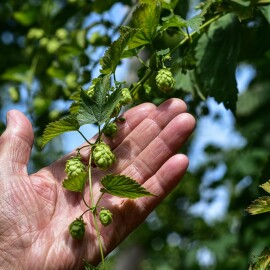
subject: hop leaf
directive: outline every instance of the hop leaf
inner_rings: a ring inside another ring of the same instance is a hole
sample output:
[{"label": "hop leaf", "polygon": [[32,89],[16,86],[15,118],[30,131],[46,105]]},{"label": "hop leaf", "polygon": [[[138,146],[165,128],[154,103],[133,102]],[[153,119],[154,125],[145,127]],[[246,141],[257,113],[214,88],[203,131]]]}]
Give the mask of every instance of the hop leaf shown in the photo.
[{"label": "hop leaf", "polygon": [[92,98],[94,95],[94,91],[95,85],[94,84],[90,86],[86,92],[89,97]]},{"label": "hop leaf", "polygon": [[159,70],[157,75],[156,78],[156,83],[159,89],[163,92],[167,93],[171,91],[174,87],[175,83],[175,79],[174,79],[172,74],[170,70],[171,69],[165,68]]},{"label": "hop leaf", "polygon": [[48,125],[47,126],[43,134],[43,138],[42,142],[43,146],[51,140],[57,136],[69,131],[75,131],[79,130],[80,126],[76,118],[72,115],[65,117],[57,121],[53,122]]},{"label": "hop leaf", "polygon": [[129,41],[135,34],[137,30],[129,27],[123,27],[121,30],[120,36],[117,40],[112,43],[105,53],[105,54],[102,59],[101,57],[100,64],[102,68],[100,71],[103,74],[109,74],[115,72],[115,70],[121,59],[123,53]]},{"label": "hop leaf", "polygon": [[101,143],[94,147],[93,154],[92,152],[94,162],[98,167],[105,170],[112,166],[113,164],[116,160],[115,156],[108,145],[103,142],[101,142]]},{"label": "hop leaf", "polygon": [[109,90],[110,86],[110,74],[100,78],[95,82],[94,90],[94,94],[92,98],[89,97],[85,91],[81,91],[80,102],[80,106],[78,112],[76,116],[78,121],[81,126],[87,124],[91,124],[96,123],[101,124],[107,121],[111,116],[116,105],[118,104],[122,97],[120,88],[115,90],[112,94],[108,95]]},{"label": "hop leaf", "polygon": [[111,224],[112,220],[113,220],[112,217],[114,215],[110,212],[111,211],[103,208],[100,212],[99,214],[99,218],[101,222],[104,226],[109,226],[107,225]]},{"label": "hop leaf", "polygon": [[118,102],[114,108],[114,109],[110,117],[113,118],[113,117],[117,117],[120,112],[122,107],[121,102]]},{"label": "hop leaf", "polygon": [[252,202],[252,204],[247,208],[247,212],[252,215],[260,214],[262,213],[269,212],[270,210],[270,197],[268,196],[262,196],[264,197],[260,197]]},{"label": "hop leaf", "polygon": [[84,189],[85,184],[87,177],[87,173],[85,172],[83,173],[79,174],[81,175],[71,177],[71,176],[66,179],[64,179],[62,186],[66,189],[70,191],[77,192],[82,192]]},{"label": "hop leaf", "polygon": [[71,235],[73,239],[80,240],[83,238],[85,231],[85,224],[82,217],[81,218],[77,218],[69,225],[69,229],[70,235]]},{"label": "hop leaf", "polygon": [[261,185],[259,186],[262,188],[267,192],[270,193],[270,180],[268,180],[268,181]]},{"label": "hop leaf", "polygon": [[133,179],[124,175],[117,175],[109,174],[102,178],[101,183],[105,187],[101,189],[101,192],[109,193],[109,194],[120,197],[134,199],[144,196],[152,196],[154,195],[147,191],[144,187],[139,184]]},{"label": "hop leaf", "polygon": [[148,0],[146,1],[140,1],[140,3],[134,11],[133,14],[131,23],[133,27],[139,30],[129,42],[128,45],[129,49],[133,49],[143,45],[150,44],[154,38],[156,34],[160,16],[161,10],[161,6],[160,1],[156,0]]}]

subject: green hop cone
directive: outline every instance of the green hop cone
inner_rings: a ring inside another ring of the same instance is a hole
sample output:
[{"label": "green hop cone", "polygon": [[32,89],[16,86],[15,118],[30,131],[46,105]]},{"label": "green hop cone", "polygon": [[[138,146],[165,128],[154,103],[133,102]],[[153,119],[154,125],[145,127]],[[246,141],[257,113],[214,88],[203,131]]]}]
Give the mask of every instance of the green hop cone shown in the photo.
[{"label": "green hop cone", "polygon": [[158,87],[161,91],[165,93],[169,93],[174,87],[175,83],[175,79],[174,79],[172,74],[169,68],[164,68],[159,70],[157,75],[155,79]]},{"label": "green hop cone", "polygon": [[80,240],[83,238],[85,231],[85,224],[82,217],[81,218],[77,218],[69,225],[69,229],[70,235],[71,235],[73,239]]},{"label": "green hop cone", "polygon": [[146,94],[149,95],[151,93],[152,87],[148,84],[144,84],[143,86]]},{"label": "green hop cone", "polygon": [[103,208],[100,212],[99,215],[100,222],[105,226],[107,226],[112,223],[113,217],[112,219],[113,214],[108,210]]},{"label": "green hop cone", "polygon": [[65,172],[67,173],[68,177],[75,177],[79,175],[84,172],[86,172],[85,166],[81,161],[80,157],[72,157],[72,158],[66,161]]},{"label": "green hop cone", "polygon": [[126,105],[132,102],[132,98],[130,92],[128,88],[123,88],[121,94],[122,94],[122,98],[121,98],[120,102],[122,105]]},{"label": "green hop cone", "polygon": [[103,131],[106,136],[110,138],[113,138],[117,132],[117,125],[115,123],[111,122],[104,130],[105,131]]},{"label": "green hop cone", "polygon": [[114,153],[113,153],[108,145],[102,142],[101,143],[94,147],[92,154],[94,162],[98,167],[105,170],[112,166],[113,164],[116,160]]}]

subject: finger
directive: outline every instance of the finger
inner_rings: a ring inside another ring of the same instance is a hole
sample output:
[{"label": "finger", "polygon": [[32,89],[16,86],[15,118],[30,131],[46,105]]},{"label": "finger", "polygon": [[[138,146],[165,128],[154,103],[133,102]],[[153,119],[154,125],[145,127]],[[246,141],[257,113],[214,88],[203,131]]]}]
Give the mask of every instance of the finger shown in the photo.
[{"label": "finger", "polygon": [[[113,148],[120,144],[125,137],[135,129],[137,125],[141,123],[150,114],[156,109],[156,105],[149,103],[144,103],[133,108],[125,112],[122,116],[127,120],[122,123],[118,123],[118,131],[117,135],[115,139],[107,139],[107,141],[110,145]],[[72,152],[66,155],[60,159],[49,166],[49,170],[53,173],[53,177],[55,176],[56,179],[61,179],[65,176],[63,167],[64,168],[66,160],[72,156],[76,156],[76,151],[72,151]],[[89,148],[83,148],[80,152],[83,162],[87,164],[89,157]],[[48,171],[48,168],[45,168],[46,172]],[[42,169],[39,173],[43,173]]]},{"label": "finger", "polygon": [[128,110],[128,111],[124,112],[122,116],[125,120],[122,124],[119,120],[117,123],[118,128],[116,136],[114,138],[110,139],[104,136],[104,141],[109,144],[112,149],[115,149],[138,125],[152,113],[156,110],[156,106],[154,104],[150,103],[144,103]]},{"label": "finger", "polygon": [[[143,197],[135,200],[123,199],[117,201],[117,205],[116,202],[113,209],[115,227],[121,226],[121,232],[119,229],[116,234],[110,234],[110,237],[114,237],[114,243],[119,243],[142,222],[145,220],[145,219],[151,212],[178,184],[185,173],[188,166],[188,159],[185,155],[177,154],[172,157],[166,162],[163,165],[144,185],[144,187],[156,196]],[[110,251],[114,246],[107,245],[107,249]],[[104,232],[104,240],[106,236]]]},{"label": "finger", "polygon": [[[187,169],[188,165],[188,159],[184,154],[179,154],[170,158],[156,173],[156,174],[151,177],[144,185],[145,188],[155,195],[150,197],[144,197],[136,201],[136,207],[135,211],[138,211],[136,216],[140,216],[141,218],[140,222],[145,219],[146,216],[166,197],[177,185],[180,181],[184,175]],[[126,219],[129,220],[129,216],[126,216]],[[127,210],[126,215],[129,215]]]},{"label": "finger", "polygon": [[27,165],[29,161],[30,156],[33,143],[34,137],[32,126],[30,122],[25,115],[20,112],[16,110],[12,110],[7,113],[7,127],[3,134],[1,135],[0,140],[0,158],[1,166],[5,168],[5,173],[10,176],[10,173],[16,174],[27,174]]},{"label": "finger", "polygon": [[[118,172],[122,171],[130,165],[147,147],[150,144],[155,140],[166,126],[178,115],[186,111],[186,106],[184,102],[178,99],[170,99],[165,102],[158,107],[152,114],[135,128],[132,133],[129,134],[123,141],[119,147],[115,149],[115,153],[118,158],[118,161],[114,167],[114,171]],[[171,134],[166,134],[166,136],[171,137]],[[148,150],[154,150],[152,147]]]},{"label": "finger", "polygon": [[194,128],[195,124],[195,119],[190,114],[186,113],[182,113],[174,118],[159,134],[134,160],[124,171],[123,173],[128,175],[134,178],[142,184],[147,179],[156,173],[156,172],[162,165],[162,164],[178,151],[188,138]]}]

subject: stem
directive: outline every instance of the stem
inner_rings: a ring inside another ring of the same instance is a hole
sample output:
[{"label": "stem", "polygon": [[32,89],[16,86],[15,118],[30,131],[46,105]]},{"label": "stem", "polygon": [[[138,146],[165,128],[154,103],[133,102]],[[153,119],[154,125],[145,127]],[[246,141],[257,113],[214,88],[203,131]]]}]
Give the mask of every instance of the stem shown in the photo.
[{"label": "stem", "polygon": [[[197,32],[195,31],[193,32],[186,37],[175,46],[171,51],[172,54],[178,47],[179,47],[191,39],[191,37],[193,37]],[[217,15],[203,24],[201,25],[199,30],[202,30],[203,29],[216,20],[222,16],[220,15],[224,15],[223,14],[219,14]]]},{"label": "stem", "polygon": [[91,167],[91,160],[92,156],[91,153],[90,153],[88,165],[88,168],[89,182],[90,198],[91,200],[91,207],[94,207],[95,204],[94,203],[93,193],[92,184]]},{"label": "stem", "polygon": [[106,192],[102,192],[96,203],[96,207],[98,207],[98,205],[101,199],[105,193]]},{"label": "stem", "polygon": [[101,137],[103,133],[103,130],[107,127],[110,122],[110,119],[108,119],[105,123],[102,129],[101,129],[99,125],[98,130],[98,137],[93,145],[98,144],[96,143],[100,143]]},{"label": "stem", "polygon": [[96,232],[99,245],[100,252],[102,264],[102,269],[105,270],[105,260],[103,250],[101,238],[100,232],[97,221],[97,216],[96,218],[95,211],[93,214],[94,224]]},{"label": "stem", "polygon": [[[93,190],[92,185],[91,167],[91,153],[90,153],[88,165],[89,183],[90,194],[91,204],[91,209],[94,209],[93,214],[93,219],[96,233],[98,242],[99,244],[100,253],[101,257],[102,265],[103,270],[105,270],[105,261],[102,244],[100,232],[97,221],[96,214],[96,206],[94,202]],[[100,131],[100,127],[99,125],[99,129]]]},{"label": "stem", "polygon": [[[88,147],[89,147],[89,145],[85,145],[83,146],[78,148],[75,150],[79,153],[81,149]],[[91,145],[93,145],[92,143]]]},{"label": "stem", "polygon": [[89,208],[83,212],[80,217],[80,218],[86,213],[92,209]]},{"label": "stem", "polygon": [[86,210],[82,215],[86,212],[90,210],[91,208],[86,201],[82,192],[82,198],[84,203],[89,209]]},{"label": "stem", "polygon": [[89,145],[92,145],[84,135],[79,129],[78,131],[79,133]]},{"label": "stem", "polygon": [[151,75],[153,71],[149,69],[146,71],[146,73],[142,79],[130,90],[130,93],[133,94],[137,88],[141,86]]}]

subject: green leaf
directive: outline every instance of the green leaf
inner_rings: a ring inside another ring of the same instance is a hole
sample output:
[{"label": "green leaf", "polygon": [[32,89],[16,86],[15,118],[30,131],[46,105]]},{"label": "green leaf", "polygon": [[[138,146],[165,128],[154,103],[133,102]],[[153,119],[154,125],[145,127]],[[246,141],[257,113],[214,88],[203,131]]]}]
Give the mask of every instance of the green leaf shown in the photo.
[{"label": "green leaf", "polygon": [[188,70],[184,73],[180,70],[182,69],[178,69],[175,76],[176,83],[175,84],[175,88],[183,91],[187,93],[191,93],[194,97],[195,96],[196,90],[198,87],[196,83],[196,77],[193,70]]},{"label": "green leaf", "polygon": [[74,102],[70,105],[69,110],[70,114],[77,114],[80,108],[80,106],[78,102]]},{"label": "green leaf", "polygon": [[268,180],[268,181],[261,185],[259,186],[262,188],[267,192],[270,193],[270,180]]},{"label": "green leaf", "polygon": [[150,44],[151,44],[156,34],[159,23],[160,14],[161,10],[161,6],[160,1],[154,0],[150,0],[148,1],[144,1],[139,5],[138,5],[133,14],[132,19],[132,27],[139,29],[135,35],[131,40],[128,45],[129,49],[132,49],[143,45]]},{"label": "green leaf", "polygon": [[268,22],[269,24],[270,22],[270,5],[263,5],[265,6],[260,6],[259,9],[262,13]]},{"label": "green leaf", "polygon": [[258,257],[256,262],[251,265],[250,264],[249,270],[269,270],[270,266],[270,252],[268,248],[265,248],[260,256]]},{"label": "green leaf", "polygon": [[229,109],[233,112],[235,112],[238,91],[236,82],[235,73],[240,47],[239,22],[234,14],[226,14],[215,22],[211,24],[207,32],[202,34],[195,49],[196,53],[198,78],[200,80],[202,87],[201,91],[204,96],[213,96],[217,102],[223,102],[225,108]]},{"label": "green leaf", "polygon": [[78,91],[76,91],[68,98],[74,101],[70,106],[69,110],[71,114],[77,114],[79,111],[80,107],[81,95],[81,91],[85,91],[82,89]]},{"label": "green leaf", "polygon": [[182,28],[187,26],[187,21],[183,19],[183,18],[178,15],[175,15],[171,16],[164,18],[164,22],[160,28],[159,27],[159,31],[163,31],[167,29],[172,27],[175,28],[182,29]]},{"label": "green leaf", "polygon": [[251,2],[250,0],[232,0],[230,1],[238,4],[244,7],[246,7],[250,6]]},{"label": "green leaf", "polygon": [[141,49],[128,49],[124,50],[123,55],[122,53],[121,59],[133,57],[138,55],[140,52],[141,51],[145,48],[143,47],[139,48]]},{"label": "green leaf", "polygon": [[80,126],[75,116],[67,116],[57,121],[49,123],[44,131],[42,139],[42,146],[43,146],[51,140],[57,136],[66,132],[79,130]]},{"label": "green leaf", "polygon": [[188,20],[186,22],[187,27],[190,27],[193,31],[198,32],[199,32],[200,28],[200,26],[204,23],[202,22],[206,19],[202,16],[200,15],[196,15],[198,16],[195,16]]},{"label": "green leaf", "polygon": [[80,107],[77,116],[78,121],[80,125],[91,124],[96,123],[101,124],[110,118],[115,107],[122,97],[121,94],[121,88],[116,89],[113,93],[109,95],[110,83],[110,75],[106,75],[98,81],[95,85],[94,95],[91,99],[85,92],[86,91],[81,90],[81,98]]},{"label": "green leaf", "polygon": [[85,171],[78,176],[73,177],[69,177],[63,181],[62,186],[66,189],[70,191],[77,192],[83,192],[85,184],[87,178],[87,174]]},{"label": "green leaf", "polygon": [[180,0],[163,0],[162,3],[162,8],[170,10],[174,10],[175,7],[179,1]]},{"label": "green leaf", "polygon": [[97,267],[92,265],[84,260],[84,270],[96,270],[100,269],[97,265]]},{"label": "green leaf", "polygon": [[114,73],[116,68],[120,61],[122,57],[125,48],[130,40],[135,34],[137,30],[129,27],[122,27],[120,30],[121,35],[120,36],[116,41],[114,41],[106,51],[104,56],[100,59],[100,64],[102,68],[100,71],[103,74],[107,74]]},{"label": "green leaf", "polygon": [[205,18],[203,16],[199,15],[195,16],[188,20],[183,19],[183,18],[178,15],[174,15],[163,18],[164,22],[161,28],[159,28],[159,31],[163,31],[169,28],[177,28],[183,30],[181,29],[186,28],[188,27],[197,32],[199,32],[201,26]]},{"label": "green leaf", "polygon": [[144,196],[153,196],[153,194],[152,194],[134,180],[124,175],[115,175],[109,174],[102,178],[101,183],[101,184],[105,187],[101,189],[101,191],[102,192],[108,193],[115,196],[127,198],[134,199]]},{"label": "green leaf", "polygon": [[270,94],[269,90],[270,86],[270,82],[266,80],[267,81],[262,81],[253,83],[249,88],[249,91],[246,91],[240,94],[238,99],[237,106],[237,115],[241,117],[250,117],[256,113],[258,109],[264,107],[262,106],[267,106],[267,105],[270,100]]},{"label": "green leaf", "polygon": [[252,204],[247,208],[247,212],[252,215],[260,214],[262,213],[269,212],[270,210],[270,197],[268,196],[262,196],[264,197],[260,197],[252,202]]}]

